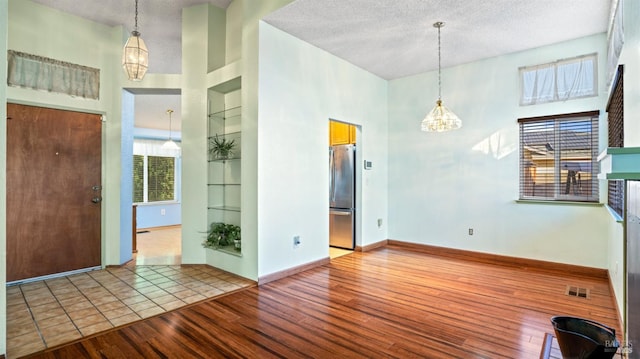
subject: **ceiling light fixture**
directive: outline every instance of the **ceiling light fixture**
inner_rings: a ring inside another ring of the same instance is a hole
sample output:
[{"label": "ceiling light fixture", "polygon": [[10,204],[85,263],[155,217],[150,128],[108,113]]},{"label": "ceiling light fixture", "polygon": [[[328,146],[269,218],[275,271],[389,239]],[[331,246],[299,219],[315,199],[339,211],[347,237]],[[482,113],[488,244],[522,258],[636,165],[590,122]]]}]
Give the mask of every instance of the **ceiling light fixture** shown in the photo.
[{"label": "ceiling light fixture", "polygon": [[141,81],[146,73],[148,66],[148,50],[138,31],[138,0],[135,0],[135,27],[125,45],[123,50],[122,63],[123,68],[127,75],[129,80],[136,81]]},{"label": "ceiling light fixture", "polygon": [[438,29],[438,98],[436,105],[424,119],[421,124],[421,130],[427,132],[441,132],[459,129],[462,125],[462,121],[452,112],[442,104],[441,95],[441,51],[440,38],[441,28],[445,25],[444,22],[437,22],[432,25]]},{"label": "ceiling light fixture", "polygon": [[169,109],[168,108],[167,113],[169,116],[169,138],[162,146],[162,148],[176,150],[180,148],[172,139],[172,124],[171,115],[173,112],[173,110]]}]

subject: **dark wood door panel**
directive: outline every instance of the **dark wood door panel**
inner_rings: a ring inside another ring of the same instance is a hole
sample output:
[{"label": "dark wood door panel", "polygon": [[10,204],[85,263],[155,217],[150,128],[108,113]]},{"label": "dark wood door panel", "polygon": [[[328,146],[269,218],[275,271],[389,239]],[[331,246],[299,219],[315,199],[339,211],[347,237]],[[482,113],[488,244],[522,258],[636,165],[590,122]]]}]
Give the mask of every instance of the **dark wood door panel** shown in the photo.
[{"label": "dark wood door panel", "polygon": [[12,104],[8,104],[7,110],[9,119],[7,123],[7,280],[12,281],[97,266],[101,264],[101,204],[92,202],[93,197],[101,197],[100,189],[94,190],[94,186],[101,186],[101,120],[99,115]]}]

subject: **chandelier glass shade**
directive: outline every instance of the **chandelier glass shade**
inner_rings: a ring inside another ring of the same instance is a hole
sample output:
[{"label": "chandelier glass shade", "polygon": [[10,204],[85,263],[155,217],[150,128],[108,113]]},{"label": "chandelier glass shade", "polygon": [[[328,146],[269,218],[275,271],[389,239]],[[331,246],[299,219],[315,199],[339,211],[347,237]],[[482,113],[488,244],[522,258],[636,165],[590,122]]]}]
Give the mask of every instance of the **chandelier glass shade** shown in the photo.
[{"label": "chandelier glass shade", "polygon": [[125,45],[123,50],[122,63],[123,68],[129,80],[136,81],[141,81],[146,73],[148,68],[148,61],[149,57],[148,50],[138,31],[138,26],[137,22],[138,18],[138,0],[135,0],[135,27]]},{"label": "chandelier glass shade", "polygon": [[441,56],[440,33],[441,29],[445,24],[442,22],[437,22],[432,25],[438,29],[438,100],[436,101],[436,105],[425,117],[421,124],[421,130],[427,132],[443,132],[458,129],[462,126],[462,122],[455,113],[454,113],[442,104],[441,93]]},{"label": "chandelier glass shade", "polygon": [[458,118],[456,114],[451,111],[443,105],[440,99],[436,101],[436,105],[426,116],[421,125],[421,130],[427,132],[443,132],[458,129],[462,126],[462,121]]}]

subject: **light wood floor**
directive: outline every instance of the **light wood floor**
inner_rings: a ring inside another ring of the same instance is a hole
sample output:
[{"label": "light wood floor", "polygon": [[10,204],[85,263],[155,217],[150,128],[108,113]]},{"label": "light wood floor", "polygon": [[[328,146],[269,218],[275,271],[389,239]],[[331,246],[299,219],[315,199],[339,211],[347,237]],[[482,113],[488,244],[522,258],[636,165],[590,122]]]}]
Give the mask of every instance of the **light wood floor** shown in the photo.
[{"label": "light wood floor", "polygon": [[[395,246],[388,246],[366,253],[357,252],[333,259],[329,264],[261,286],[247,289],[170,312],[34,356],[38,358],[75,358],[86,357],[119,358],[506,358],[539,358],[545,334],[553,332],[549,317],[556,315],[567,315],[588,318],[619,329],[613,299],[606,279],[577,276],[436,257]],[[569,297],[565,293],[567,284],[590,289],[590,299]]]},{"label": "light wood floor", "polygon": [[137,233],[137,248],[138,252],[134,254],[135,265],[177,265],[181,264],[181,226],[176,226],[160,227],[144,229],[140,229],[143,233]]}]

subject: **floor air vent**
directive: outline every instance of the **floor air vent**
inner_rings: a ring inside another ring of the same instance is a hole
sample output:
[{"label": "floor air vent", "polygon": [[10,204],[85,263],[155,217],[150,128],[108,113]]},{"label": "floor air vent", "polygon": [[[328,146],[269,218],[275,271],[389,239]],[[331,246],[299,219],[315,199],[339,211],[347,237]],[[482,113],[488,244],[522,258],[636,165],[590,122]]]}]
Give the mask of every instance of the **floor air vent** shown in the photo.
[{"label": "floor air vent", "polygon": [[571,286],[569,284],[566,288],[566,295],[575,297],[584,298],[589,298],[589,289],[575,286]]}]

